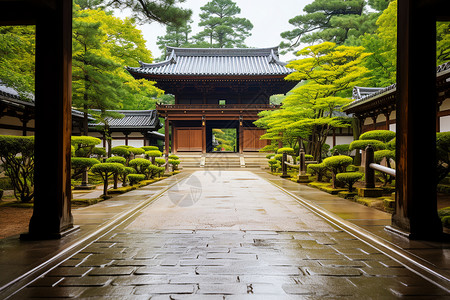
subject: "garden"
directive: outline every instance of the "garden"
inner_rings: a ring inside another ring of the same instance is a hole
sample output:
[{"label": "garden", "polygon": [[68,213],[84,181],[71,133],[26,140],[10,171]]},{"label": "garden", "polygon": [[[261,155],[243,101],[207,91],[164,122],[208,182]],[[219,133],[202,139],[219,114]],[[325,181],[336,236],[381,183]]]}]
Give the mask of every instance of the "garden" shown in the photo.
[{"label": "garden", "polygon": [[[157,146],[130,147],[125,145],[113,147],[109,158],[104,148],[98,147],[102,141],[98,138],[87,136],[72,136],[71,141],[72,194],[73,192],[72,203],[74,207],[94,204],[109,198],[114,194],[121,194],[163,179],[180,172],[178,168],[180,161],[176,155],[170,155],[166,160]],[[15,232],[19,225],[28,224],[32,212],[34,193],[34,137],[10,136],[0,136],[0,159],[1,163],[0,184],[0,206],[2,213],[0,228],[9,227]],[[81,198],[75,196],[81,193],[85,194],[94,190],[100,190],[97,197]],[[8,235],[0,232],[0,238]]]},{"label": "garden", "polygon": [[[305,154],[303,147],[305,142],[299,143],[300,146],[294,148],[286,147],[281,147],[267,154],[270,171],[273,175],[280,176],[301,184],[305,184],[331,194],[371,207],[387,212],[392,213],[395,207],[395,176],[381,171],[375,171],[375,185],[368,187],[367,180],[364,170],[366,161],[369,157],[369,146],[372,153],[370,158],[374,163],[391,170],[395,170],[395,132],[384,130],[374,130],[361,134],[358,139],[349,144],[337,145],[331,149],[327,144],[323,145],[321,155],[314,160],[313,155]],[[450,178],[449,174],[450,154],[450,132],[437,133],[437,159],[436,174],[438,181],[438,214],[445,228],[450,228]],[[286,170],[282,169],[283,153],[286,160]],[[305,170],[302,175],[301,159],[305,161]],[[354,157],[360,152],[361,158]],[[274,149],[273,146],[265,149]]]}]

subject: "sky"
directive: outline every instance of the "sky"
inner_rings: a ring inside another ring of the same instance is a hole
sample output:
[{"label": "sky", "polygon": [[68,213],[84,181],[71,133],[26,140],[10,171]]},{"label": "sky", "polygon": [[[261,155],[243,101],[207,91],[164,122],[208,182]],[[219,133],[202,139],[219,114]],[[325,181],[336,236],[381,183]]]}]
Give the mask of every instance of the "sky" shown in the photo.
[{"label": "sky", "polygon": [[[278,46],[282,40],[280,33],[284,31],[292,30],[294,27],[287,21],[295,16],[303,13],[303,7],[314,0],[233,0],[241,10],[241,14],[237,17],[244,17],[250,20],[253,24],[252,35],[246,39],[246,45],[259,48]],[[137,26],[142,30],[144,37],[147,41],[147,48],[152,51],[154,57],[160,57],[162,53],[156,44],[157,36],[161,36],[165,34],[165,26],[154,22],[153,23]],[[200,7],[205,5],[210,0],[185,0],[187,1],[179,6],[193,10],[192,18],[193,22],[191,25],[193,30],[192,36],[202,30],[197,25],[199,22]],[[287,61],[296,57],[291,53],[281,56],[281,61]]]}]

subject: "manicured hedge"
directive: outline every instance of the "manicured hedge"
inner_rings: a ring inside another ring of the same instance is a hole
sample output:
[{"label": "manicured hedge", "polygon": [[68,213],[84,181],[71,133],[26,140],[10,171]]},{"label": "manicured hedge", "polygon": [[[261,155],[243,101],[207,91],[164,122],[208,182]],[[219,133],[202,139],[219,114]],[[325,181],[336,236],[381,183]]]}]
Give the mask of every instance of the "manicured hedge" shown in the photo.
[{"label": "manicured hedge", "polygon": [[95,165],[100,163],[100,161],[94,158],[76,157],[72,157],[71,160],[72,168],[77,169],[89,168]]},{"label": "manicured hedge", "polygon": [[345,183],[348,187],[348,191],[351,192],[353,191],[353,187],[354,183],[361,179],[364,175],[363,173],[355,172],[351,172],[347,173],[340,173],[336,175],[336,179],[341,182]]},{"label": "manicured hedge", "polygon": [[156,158],[155,157],[155,162],[157,166],[160,166],[166,163],[166,160],[163,158],[158,158],[160,157]]},{"label": "manicured hedge", "polygon": [[391,150],[379,150],[374,152],[374,160],[376,163],[380,163],[385,157],[387,160],[391,159],[395,159],[395,151]]},{"label": "manicured hedge", "polygon": [[128,147],[120,146],[116,146],[111,149],[111,153],[110,154],[127,158],[129,157],[131,153],[129,149],[126,148]]},{"label": "manicured hedge", "polygon": [[92,154],[96,155],[100,157],[105,157],[107,155],[106,151],[104,147],[94,147],[92,150]]},{"label": "manicured hedge", "polygon": [[285,153],[289,155],[294,155],[294,150],[293,148],[285,147],[284,148],[280,148],[277,150],[277,154],[281,154]]},{"label": "manicured hedge", "polygon": [[122,164],[118,163],[102,163],[94,165],[91,169],[92,173],[100,175],[102,179],[104,184],[103,195],[105,198],[107,195],[108,181],[109,177],[113,176],[117,176],[119,174],[123,171],[124,167]]},{"label": "manicured hedge", "polygon": [[92,152],[96,145],[99,145],[101,142],[101,140],[97,138],[89,136],[72,136],[71,139],[71,143],[73,147],[74,145],[75,151],[75,156],[80,157],[89,157],[92,153]]},{"label": "manicured hedge", "polygon": [[168,163],[172,165],[173,169],[173,170],[177,170],[178,168],[179,163],[180,165],[180,160],[172,159],[170,159],[169,158]]},{"label": "manicured hedge", "polygon": [[130,185],[134,185],[144,180],[145,179],[145,175],[143,174],[131,174],[127,175],[127,177],[128,181],[129,179]]},{"label": "manicured hedge", "polygon": [[378,140],[355,140],[357,141],[353,141],[350,145],[349,150],[359,149],[364,150],[366,149],[368,145],[371,145],[374,149],[375,150],[381,150],[386,148],[384,147],[386,147],[384,143]]},{"label": "manicured hedge", "polygon": [[147,157],[161,157],[162,155],[161,151],[157,150],[149,150],[151,151],[146,151],[145,154]]},{"label": "manicured hedge", "polygon": [[138,174],[145,174],[147,167],[152,164],[151,163],[149,160],[142,158],[138,158],[134,159],[129,162],[129,166],[135,169]]},{"label": "manicured hedge", "polygon": [[145,153],[145,150],[141,148],[137,148],[133,147],[131,148],[128,149],[128,150],[135,155],[140,155]]},{"label": "manicured hedge", "polygon": [[174,160],[179,160],[179,157],[176,155],[172,154],[171,156],[170,154],[168,158]]},{"label": "manicured hedge", "polygon": [[351,146],[348,144],[340,144],[335,146],[331,149],[331,153],[334,153],[336,151],[341,155],[348,155],[350,151],[349,147]]},{"label": "manicured hedge", "polygon": [[124,157],[120,156],[114,156],[112,157],[111,157],[107,159],[106,160],[107,163],[119,163],[124,165],[126,163],[126,159]]},{"label": "manicured hedge", "polygon": [[387,130],[372,130],[361,134],[359,140],[377,140],[386,143],[390,141],[394,138],[395,138],[396,134],[395,132]]},{"label": "manicured hedge", "polygon": [[353,163],[353,159],[351,157],[343,155],[339,155],[335,156],[329,157],[323,160],[323,164],[332,171],[332,180],[333,188],[336,188],[336,176],[338,173],[342,173],[346,171],[346,167],[351,164]]},{"label": "manicured hedge", "polygon": [[147,151],[158,150],[160,149],[156,146],[144,146],[140,148],[142,149],[146,152]]}]

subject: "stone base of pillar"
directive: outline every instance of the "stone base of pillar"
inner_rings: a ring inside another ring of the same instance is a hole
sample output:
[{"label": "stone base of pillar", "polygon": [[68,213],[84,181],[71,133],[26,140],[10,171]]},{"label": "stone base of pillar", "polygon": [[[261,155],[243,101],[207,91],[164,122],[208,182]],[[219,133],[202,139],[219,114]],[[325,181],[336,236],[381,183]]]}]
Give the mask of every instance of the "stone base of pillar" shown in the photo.
[{"label": "stone base of pillar", "polygon": [[363,197],[381,197],[383,192],[383,189],[379,188],[358,188],[358,196]]},{"label": "stone base of pillar", "polygon": [[72,227],[65,230],[61,232],[55,233],[34,233],[32,234],[28,233],[24,233],[20,235],[20,239],[25,241],[46,240],[56,239],[60,239],[80,229],[80,226],[76,225]]},{"label": "stone base of pillar", "polygon": [[297,183],[308,183],[312,181],[309,179],[309,175],[298,175],[297,178]]},{"label": "stone base of pillar", "polygon": [[92,190],[96,188],[96,185],[88,184],[86,185],[82,185],[74,186],[74,190]]}]

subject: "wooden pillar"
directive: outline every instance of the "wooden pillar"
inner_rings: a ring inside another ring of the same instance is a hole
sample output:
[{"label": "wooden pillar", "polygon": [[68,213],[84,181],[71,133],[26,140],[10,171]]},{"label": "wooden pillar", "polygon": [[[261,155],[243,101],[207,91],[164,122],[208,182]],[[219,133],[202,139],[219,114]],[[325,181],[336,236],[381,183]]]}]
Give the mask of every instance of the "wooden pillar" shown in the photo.
[{"label": "wooden pillar", "polygon": [[374,130],[378,129],[376,127],[377,119],[377,115],[373,116],[371,118],[373,122],[373,130]]},{"label": "wooden pillar", "polygon": [[389,130],[390,122],[390,112],[388,111],[389,112],[385,112],[384,115],[386,119],[385,124],[385,129],[388,130]]},{"label": "wooden pillar", "polygon": [[244,137],[243,122],[243,118],[241,115],[239,118],[239,129],[238,127],[239,133],[238,131],[239,137],[239,153],[241,153],[241,155],[244,151],[243,147],[244,143]]},{"label": "wooden pillar", "polygon": [[170,140],[169,133],[169,120],[167,116],[165,118],[165,142],[164,146],[165,150],[165,153],[166,159],[169,155]]},{"label": "wooden pillar", "polygon": [[203,154],[206,153],[206,120],[204,116],[202,118],[202,152]]},{"label": "wooden pillar", "polygon": [[396,206],[392,221],[393,226],[405,231],[412,238],[420,238],[429,239],[437,237],[442,231],[442,225],[437,215],[436,186],[436,151],[434,146],[436,141],[436,20],[427,1],[398,0],[397,91],[396,116],[396,151],[397,155],[396,198]]},{"label": "wooden pillar", "polygon": [[22,134],[23,136],[27,136],[27,124],[29,120],[28,114],[26,110],[25,110],[24,114],[21,119],[22,123]]},{"label": "wooden pillar", "polygon": [[71,93],[72,25],[72,0],[53,0],[48,2],[37,15],[36,28],[36,56],[35,147],[35,192],[33,216],[30,221],[29,232],[22,238],[39,239],[60,238],[65,231],[73,227],[73,218],[71,212],[71,145],[70,141],[72,124],[71,115]]},{"label": "wooden pillar", "polygon": [[127,132],[123,132],[123,133],[125,137],[125,145],[128,146],[128,137],[129,133]]},{"label": "wooden pillar", "polygon": [[336,132],[335,128],[333,128],[332,133],[333,133],[332,138],[332,142],[333,146],[331,147],[335,147],[336,145]]}]

